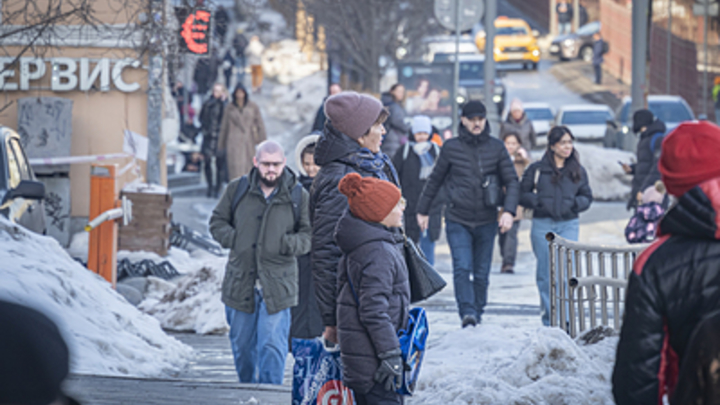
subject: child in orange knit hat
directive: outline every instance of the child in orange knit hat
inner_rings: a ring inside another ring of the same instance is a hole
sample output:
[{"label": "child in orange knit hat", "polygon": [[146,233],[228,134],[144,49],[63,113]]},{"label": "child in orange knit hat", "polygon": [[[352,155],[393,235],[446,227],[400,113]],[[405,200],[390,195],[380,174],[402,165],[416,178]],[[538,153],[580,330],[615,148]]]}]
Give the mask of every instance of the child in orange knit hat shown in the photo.
[{"label": "child in orange knit hat", "polygon": [[348,199],[349,207],[338,223],[335,234],[336,243],[343,253],[338,268],[337,327],[343,365],[343,383],[354,390],[356,404],[402,404],[402,398],[395,390],[401,385],[404,366],[397,332],[407,323],[410,301],[410,288],[403,247],[404,238],[401,231],[404,205],[400,190],[390,182],[370,177],[363,178],[358,173],[350,173],[340,180],[338,188]]}]

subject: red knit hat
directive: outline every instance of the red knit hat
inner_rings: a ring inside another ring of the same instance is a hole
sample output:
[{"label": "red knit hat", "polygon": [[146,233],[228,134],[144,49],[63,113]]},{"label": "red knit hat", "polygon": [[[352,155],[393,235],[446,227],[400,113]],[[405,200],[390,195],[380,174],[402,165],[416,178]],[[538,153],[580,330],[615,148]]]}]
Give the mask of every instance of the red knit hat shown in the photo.
[{"label": "red knit hat", "polygon": [[720,177],[720,159],[718,155],[720,151],[720,127],[706,121],[683,123],[666,136],[662,144],[662,152],[659,163],[662,180],[671,195],[680,196],[699,184],[716,177]]},{"label": "red knit hat", "polygon": [[400,200],[401,196],[401,191],[393,184],[387,181],[369,177],[362,178],[358,173],[350,173],[343,177],[339,183],[338,187],[341,193],[347,196],[350,209],[353,215],[365,221],[379,223],[387,217]]}]

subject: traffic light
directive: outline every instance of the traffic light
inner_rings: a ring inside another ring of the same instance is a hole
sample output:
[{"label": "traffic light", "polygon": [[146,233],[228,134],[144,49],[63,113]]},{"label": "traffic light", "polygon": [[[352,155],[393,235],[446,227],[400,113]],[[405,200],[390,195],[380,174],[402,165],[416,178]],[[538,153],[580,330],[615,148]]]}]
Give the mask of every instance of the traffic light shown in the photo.
[{"label": "traffic light", "polygon": [[175,10],[181,25],[179,35],[179,39],[181,51],[188,52],[199,55],[206,55],[210,53],[210,46],[211,24],[212,14],[210,10],[199,8],[194,9],[180,8]]}]

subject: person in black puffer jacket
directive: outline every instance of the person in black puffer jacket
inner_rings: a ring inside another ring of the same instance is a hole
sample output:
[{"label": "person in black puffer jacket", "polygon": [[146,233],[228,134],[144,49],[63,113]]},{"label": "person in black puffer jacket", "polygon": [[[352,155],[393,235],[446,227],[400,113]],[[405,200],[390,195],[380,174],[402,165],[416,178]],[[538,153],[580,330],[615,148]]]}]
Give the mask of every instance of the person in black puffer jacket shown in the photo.
[{"label": "person in black puffer jacket", "polygon": [[550,323],[550,281],[549,254],[546,233],[553,232],[567,239],[577,241],[579,234],[579,225],[578,214],[588,209],[593,199],[586,171],[580,164],[577,151],[573,147],[574,137],[566,126],[555,126],[549,132],[547,149],[542,159],[530,165],[524,173],[521,186],[521,205],[534,210],[532,219],[531,238],[533,250],[537,260],[536,280],[541,300],[541,312],[542,322],[547,327]]},{"label": "person in black puffer jacket", "polygon": [[633,117],[633,129],[635,133],[639,133],[640,138],[637,147],[637,163],[629,165],[625,164],[622,166],[626,173],[633,174],[632,187],[629,200],[627,205],[627,209],[636,208],[638,204],[642,199],[642,193],[649,187],[653,187],[656,182],[660,179],[660,174],[658,168],[658,164],[661,152],[661,146],[666,129],[666,125],[662,121],[658,119],[648,110],[638,110]]},{"label": "person in black puffer jacket", "polygon": [[384,132],[383,124],[388,114],[379,101],[373,97],[352,92],[343,92],[328,98],[325,104],[325,111],[328,118],[324,131],[317,143],[315,153],[315,163],[321,167],[311,187],[310,210],[313,229],[311,257],[317,299],[325,328],[323,335],[327,340],[337,343],[336,325],[337,266],[341,253],[333,238],[333,232],[340,218],[347,207],[347,199],[337,188],[339,181],[348,173],[355,172],[365,177],[373,177],[390,181],[398,186],[398,178],[390,159],[379,150]]},{"label": "person in black puffer jacket", "polygon": [[[690,339],[703,320],[720,309],[720,208],[720,162],[717,158],[717,152],[720,148],[720,128],[706,121],[682,123],[668,135],[663,143],[659,167],[661,178],[669,194],[679,197],[677,204],[669,210],[659,225],[658,240],[640,254],[636,260],[628,281],[623,321],[612,379],[614,400],[617,405],[655,405],[663,402],[663,394],[670,394],[670,404],[691,404],[671,396],[686,392],[682,385],[675,387],[679,369],[686,369],[685,364],[694,349],[689,346]],[[710,335],[711,344],[717,344],[718,335]],[[680,376],[680,381],[696,376]]]},{"label": "person in black puffer jacket", "polygon": [[[447,190],[446,233],[452,254],[455,295],[463,327],[472,326],[481,321],[487,299],[487,292],[495,237],[499,226],[504,233],[512,228],[519,198],[519,184],[514,165],[502,141],[490,136],[490,127],[486,122],[486,108],[480,101],[472,101],[463,106],[459,137],[446,141],[441,150],[440,155],[420,197],[417,207],[417,220],[421,230],[427,229],[430,211],[434,200],[443,186]],[[500,201],[500,194],[503,186],[506,190],[504,201]],[[504,210],[498,222],[498,208],[501,204]],[[489,197],[493,194],[498,197],[494,200]]]},{"label": "person in black puffer jacket", "polygon": [[389,182],[372,178],[362,178],[358,173],[350,173],[340,181],[339,190],[348,198],[349,206],[337,226],[335,238],[343,254],[338,267],[338,290],[337,309],[338,331],[343,367],[343,383],[354,390],[356,404],[381,405],[402,404],[402,397],[394,391],[401,385],[404,368],[397,332],[407,324],[410,302],[410,287],[405,259],[402,234],[399,230],[402,226],[404,203],[399,189]]},{"label": "person in black puffer jacket", "polygon": [[212,96],[203,105],[200,114],[200,119],[203,136],[201,151],[203,155],[205,163],[204,168],[206,179],[208,186],[207,193],[207,197],[217,198],[219,194],[220,184],[222,180],[221,172],[223,168],[223,163],[218,155],[218,142],[223,113],[225,108],[226,90],[222,84],[216,83],[213,87]]}]

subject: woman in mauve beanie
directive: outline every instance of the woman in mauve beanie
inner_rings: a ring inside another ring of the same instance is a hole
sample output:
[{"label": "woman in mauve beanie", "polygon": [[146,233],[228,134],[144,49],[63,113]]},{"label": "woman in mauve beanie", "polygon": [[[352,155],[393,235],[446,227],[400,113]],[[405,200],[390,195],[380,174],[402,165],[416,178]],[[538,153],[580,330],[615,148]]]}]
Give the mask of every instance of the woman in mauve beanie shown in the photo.
[{"label": "woman in mauve beanie", "polygon": [[353,92],[342,92],[328,98],[325,103],[325,114],[335,128],[355,140],[357,140],[364,136],[379,117],[383,107],[380,101],[370,96]]},{"label": "woman in mauve beanie", "polygon": [[669,194],[679,197],[694,187],[706,181],[720,176],[720,160],[717,155],[720,150],[720,127],[706,121],[686,122],[681,124],[669,134],[665,138],[662,144],[662,150],[659,165],[662,180]]},{"label": "woman in mauve beanie", "polygon": [[386,218],[401,199],[401,191],[393,184],[389,182],[369,177],[365,178],[356,173],[350,173],[341,180],[338,187],[341,193],[347,197],[350,211],[358,218],[369,222],[380,223]]},{"label": "woman in mauve beanie", "polygon": [[383,125],[389,114],[375,98],[352,92],[343,92],[328,98],[324,107],[327,117],[322,134],[316,144],[314,159],[320,169],[314,180],[310,192],[310,209],[313,228],[311,255],[316,297],[325,328],[323,335],[327,340],[337,343],[336,330],[337,269],[341,254],[334,236],[334,232],[338,223],[348,209],[348,199],[338,188],[341,179],[349,173],[356,173],[360,176],[383,180],[399,185],[398,176],[390,160],[381,150],[382,139],[385,132]]}]

